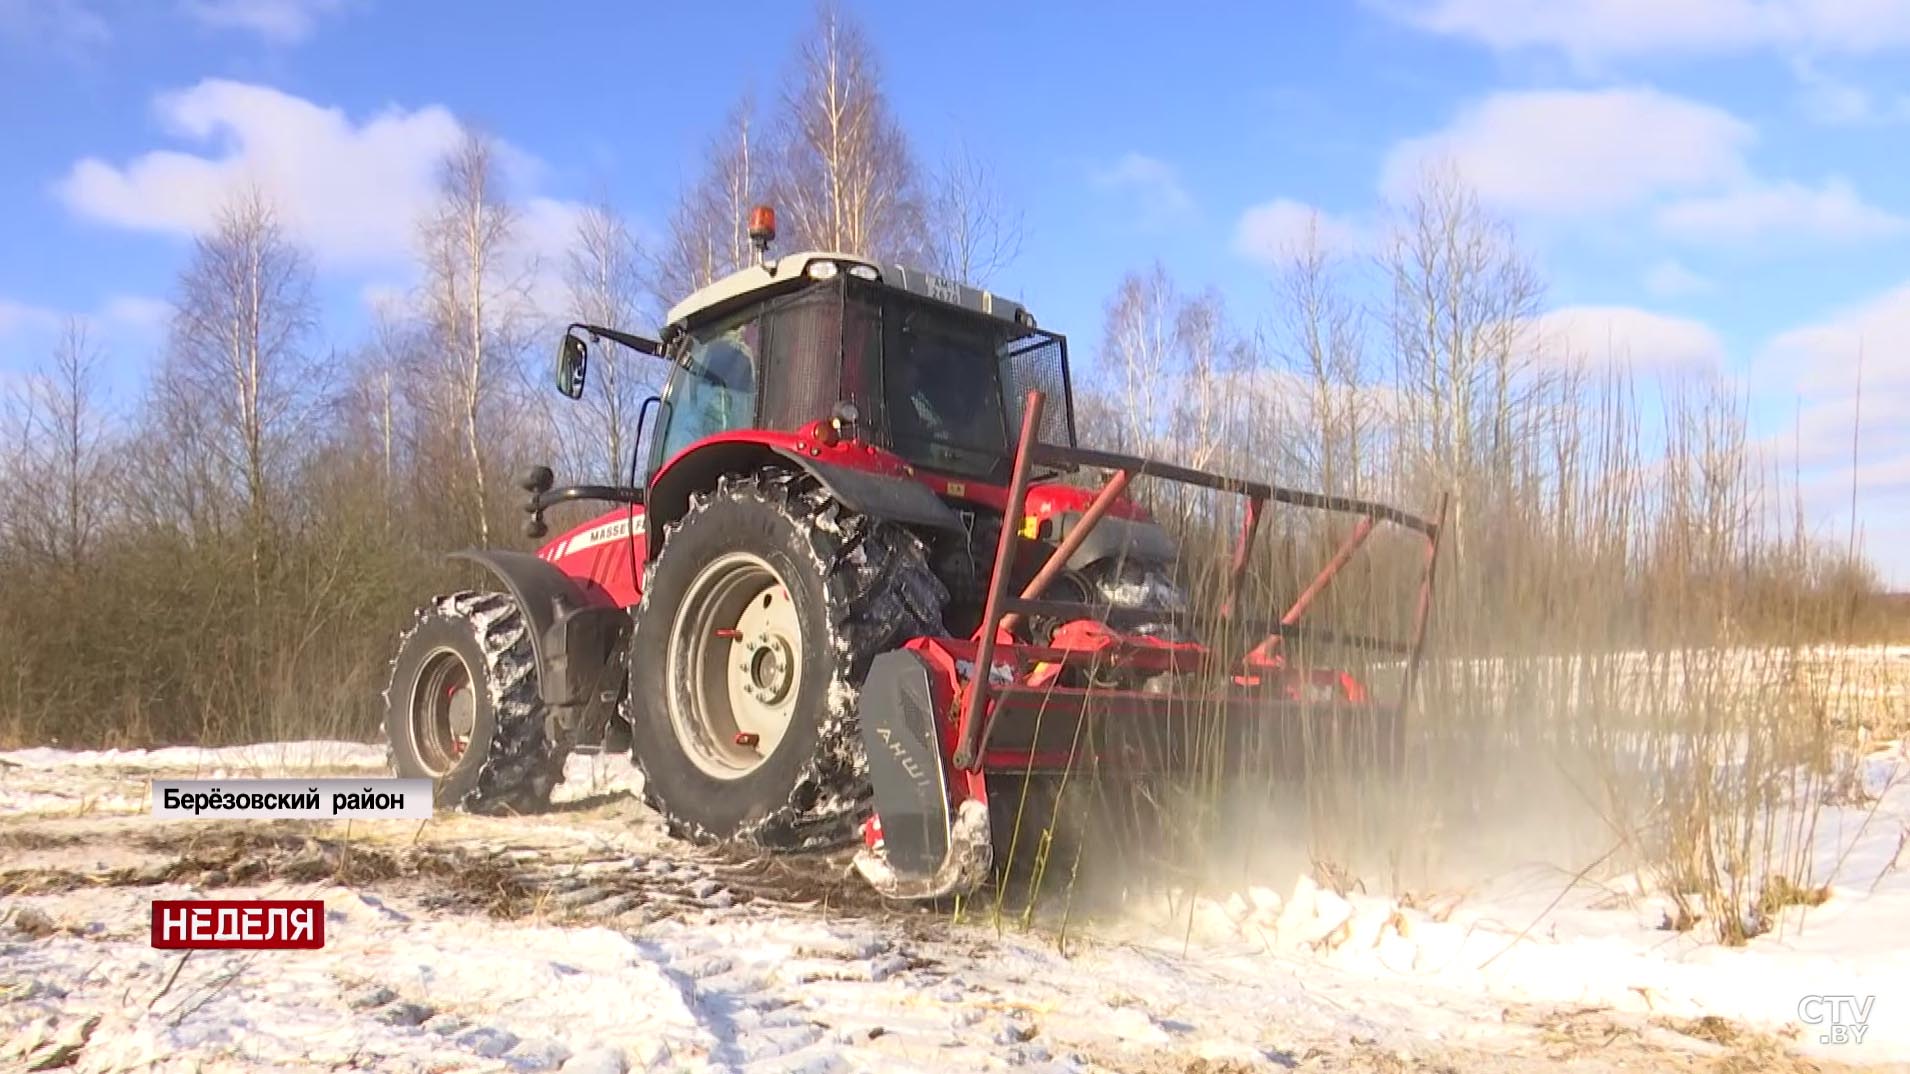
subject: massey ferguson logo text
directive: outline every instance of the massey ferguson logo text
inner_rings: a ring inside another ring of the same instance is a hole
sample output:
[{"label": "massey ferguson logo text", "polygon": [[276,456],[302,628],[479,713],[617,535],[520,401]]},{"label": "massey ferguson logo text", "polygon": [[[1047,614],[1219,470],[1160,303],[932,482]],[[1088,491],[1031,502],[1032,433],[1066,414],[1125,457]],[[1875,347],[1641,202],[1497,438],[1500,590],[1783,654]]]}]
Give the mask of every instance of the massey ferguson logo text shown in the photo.
[{"label": "massey ferguson logo text", "polygon": [[162,949],[316,949],[324,947],[324,906],[320,900],[157,900],[152,903],[151,947]]},{"label": "massey ferguson logo text", "polygon": [[1861,1044],[1867,1032],[1869,1018],[1875,1003],[1875,996],[1833,995],[1809,995],[1800,999],[1797,1010],[1800,1021],[1819,1030],[1818,1043],[1826,1045]]}]

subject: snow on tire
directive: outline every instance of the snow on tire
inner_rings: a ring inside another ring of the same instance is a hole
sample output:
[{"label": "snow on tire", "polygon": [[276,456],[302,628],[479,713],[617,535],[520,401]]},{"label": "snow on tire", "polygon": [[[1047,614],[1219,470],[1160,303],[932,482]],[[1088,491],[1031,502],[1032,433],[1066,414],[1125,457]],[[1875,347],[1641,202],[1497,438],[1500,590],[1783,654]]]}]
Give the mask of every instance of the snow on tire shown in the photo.
[{"label": "snow on tire", "polygon": [[633,759],[644,774],[644,795],[678,837],[701,843],[738,842],[768,849],[816,849],[851,840],[871,793],[856,706],[873,657],[917,635],[940,635],[947,591],[929,568],[922,543],[905,529],[851,512],[807,476],[772,470],[748,477],[725,476],[715,489],[694,495],[684,517],[666,528],[661,550],[646,572],[630,650]]},{"label": "snow on tire", "polygon": [[438,598],[418,612],[417,620],[400,642],[386,693],[386,729],[391,765],[399,776],[434,780],[436,806],[484,814],[525,814],[547,808],[572,743],[552,738],[539,692],[529,630],[512,598],[500,593],[462,592]]}]

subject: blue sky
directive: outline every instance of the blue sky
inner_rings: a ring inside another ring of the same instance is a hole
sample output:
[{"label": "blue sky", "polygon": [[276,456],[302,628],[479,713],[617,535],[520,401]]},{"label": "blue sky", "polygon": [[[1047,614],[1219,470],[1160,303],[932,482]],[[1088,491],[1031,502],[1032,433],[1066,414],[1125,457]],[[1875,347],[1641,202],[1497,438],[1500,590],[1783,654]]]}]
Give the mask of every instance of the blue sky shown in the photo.
[{"label": "blue sky", "polygon": [[[1859,346],[1864,350],[1864,442],[1857,477],[1873,551],[1899,583],[1910,583],[1910,193],[1900,179],[1910,122],[1910,0],[1385,0],[1131,7],[1091,3],[898,5],[849,0],[881,54],[894,108],[927,158],[961,139],[989,160],[1028,224],[1022,256],[997,282],[1089,351],[1099,342],[1102,304],[1122,274],[1160,258],[1186,289],[1218,286],[1242,328],[1267,315],[1265,258],[1311,210],[1351,253],[1379,230],[1381,204],[1427,156],[1454,159],[1490,205],[1512,218],[1549,282],[1547,327],[1566,343],[1650,369],[1718,368],[1743,383],[1767,432],[1788,437],[1800,423],[1813,505],[1827,534],[1849,494],[1850,400]],[[423,196],[434,154],[467,121],[485,126],[512,146],[517,190],[533,221],[557,221],[574,201],[606,195],[648,230],[659,226],[714,127],[743,88],[773,96],[807,4],[508,3],[465,0],[0,0],[0,377],[38,363],[61,313],[92,314],[128,392],[163,339],[164,306],[192,229],[222,180],[250,167],[270,176],[318,257],[331,344],[353,346],[372,294],[407,283],[408,214]]]}]

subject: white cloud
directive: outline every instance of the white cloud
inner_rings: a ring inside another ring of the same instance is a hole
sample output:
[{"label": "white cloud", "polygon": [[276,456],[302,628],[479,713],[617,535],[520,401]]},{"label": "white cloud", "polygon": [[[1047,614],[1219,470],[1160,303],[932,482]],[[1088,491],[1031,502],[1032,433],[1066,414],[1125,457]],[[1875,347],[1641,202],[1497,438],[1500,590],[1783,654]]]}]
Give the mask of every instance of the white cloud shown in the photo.
[{"label": "white cloud", "polygon": [[1793,59],[1791,66],[1798,83],[1798,102],[1805,116],[1818,123],[1834,126],[1876,125],[1910,120],[1910,98],[1900,94],[1883,98],[1863,87],[1827,74],[1808,58]]},{"label": "white cloud", "polygon": [[[168,302],[146,296],[132,295],[116,295],[108,298],[94,313],[81,315],[90,320],[140,332],[150,331],[164,324],[174,309]],[[70,314],[55,309],[0,298],[0,337],[16,332],[43,332],[57,328]]]},{"label": "white cloud", "polygon": [[1711,280],[1693,271],[1675,259],[1666,259],[1652,265],[1645,274],[1643,282],[1647,290],[1657,298],[1677,298],[1706,293],[1713,290],[1715,286]]},{"label": "white cloud", "polygon": [[167,323],[175,310],[171,303],[147,296],[133,295],[117,295],[108,299],[99,312],[100,317],[137,332],[148,333],[157,331]]},{"label": "white cloud", "polygon": [[60,318],[58,312],[42,307],[0,298],[0,338],[22,331],[47,329],[57,324]]},{"label": "white cloud", "polygon": [[1776,389],[1794,389],[1810,396],[1851,392],[1858,385],[1860,358],[1866,410],[1880,404],[1872,401],[1900,393],[1910,395],[1910,282],[1835,313],[1817,322],[1782,333],[1768,344],[1757,362],[1760,378]]},{"label": "white cloud", "polygon": [[1758,357],[1753,374],[1759,391],[1785,412],[1796,406],[1796,421],[1771,438],[1781,458],[1796,458],[1803,472],[1803,494],[1810,517],[1844,527],[1855,487],[1859,525],[1869,531],[1868,550],[1903,584],[1910,584],[1910,543],[1878,538],[1888,529],[1910,536],[1910,500],[1903,495],[1910,483],[1910,341],[1910,281],[1888,291],[1773,338]]},{"label": "white cloud", "polygon": [[570,310],[570,296],[565,278],[569,253],[575,248],[578,222],[583,209],[579,203],[540,197],[528,200],[523,207],[517,223],[518,254],[532,270],[528,285],[530,300],[535,308],[550,315]]},{"label": "white cloud", "polygon": [[[70,317],[81,321],[89,339],[113,363],[126,356],[147,355],[161,338],[173,309],[167,303],[144,296],[123,294],[110,296],[90,310],[54,307],[0,298],[0,382],[9,375],[8,366],[26,370],[40,369],[58,345]],[[0,383],[0,396],[5,385]]]},{"label": "white cloud", "polygon": [[1137,223],[1148,228],[1162,226],[1193,212],[1195,201],[1183,185],[1175,168],[1163,160],[1132,151],[1110,167],[1096,171],[1090,176],[1097,187],[1130,195],[1135,199],[1138,212]]},{"label": "white cloud", "polygon": [[1866,203],[1844,179],[1834,177],[1816,188],[1790,181],[1750,184],[1719,193],[1680,200],[1660,209],[1657,222],[1666,233],[1684,239],[1728,243],[1745,243],[1767,240],[1775,236],[1795,236],[1819,241],[1852,242],[1903,234],[1910,229],[1910,220]]},{"label": "white cloud", "polygon": [[1860,460],[1910,455],[1910,392],[1867,392],[1861,401],[1852,390],[1837,394],[1795,403],[1795,415],[1772,440],[1779,445],[1779,455],[1796,458],[1802,465],[1813,466],[1829,463],[1844,466],[1847,478],[1854,445]]},{"label": "white cloud", "polygon": [[1803,49],[1822,54],[1874,55],[1910,44],[1910,5],[1900,0],[1382,0],[1381,7],[1424,30],[1476,41],[1500,52],[1531,48],[1557,50],[1585,66],[1620,59],[1731,54],[1761,48]]},{"label": "white cloud", "polygon": [[309,36],[323,17],[337,13],[344,7],[344,0],[183,0],[182,9],[188,16],[209,27],[247,31],[273,42],[294,43]]},{"label": "white cloud", "polygon": [[1857,525],[1864,534],[1865,552],[1900,585],[1910,585],[1910,495],[1910,409],[1910,391],[1872,390],[1867,376],[1862,400],[1850,391],[1799,400],[1778,400],[1796,408],[1795,418],[1782,424],[1762,445],[1771,459],[1787,470],[1795,466],[1799,476],[1798,489],[1806,519],[1819,533],[1841,536],[1848,534],[1854,493]]},{"label": "white cloud", "polygon": [[1551,311],[1533,320],[1528,329],[1532,347],[1549,360],[1596,365],[1627,366],[1639,372],[1708,372],[1722,368],[1725,349],[1716,332],[1695,320],[1624,306],[1574,306]]},{"label": "white cloud", "polygon": [[203,228],[232,189],[242,181],[256,181],[275,198],[293,234],[327,264],[380,263],[400,258],[410,251],[418,212],[431,200],[441,156],[461,137],[461,125],[449,111],[436,105],[409,111],[394,107],[361,120],[269,87],[209,79],[189,89],[160,96],[155,106],[164,129],[179,139],[207,147],[202,154],[154,149],[119,166],[93,157],[79,161],[55,188],[62,201],[76,214],[129,229],[184,236]]},{"label": "white cloud", "polygon": [[386,281],[375,281],[361,285],[358,296],[368,311],[375,315],[389,314],[395,316],[402,312],[410,296],[409,285]]},{"label": "white cloud", "polygon": [[1447,129],[1399,143],[1387,158],[1381,180],[1383,192],[1396,199],[1411,195],[1429,164],[1450,163],[1482,200],[1502,210],[1535,216],[1568,215],[1647,209],[1665,234],[1691,241],[1744,244],[1782,237],[1846,243],[1910,232],[1910,220],[1866,202],[1846,180],[1834,176],[1817,185],[1757,177],[1745,156],[1756,135],[1752,127],[1722,109],[1648,88],[1614,88],[1601,90],[1516,91],[1494,94],[1464,110]]},{"label": "white cloud", "polygon": [[1755,135],[1750,126],[1718,108],[1646,88],[1499,92],[1464,110],[1446,130],[1400,143],[1389,155],[1382,176],[1382,190],[1396,198],[1412,191],[1427,164],[1448,159],[1482,199],[1506,209],[1536,213],[1575,213],[1623,208],[1665,192],[1711,189],[1745,176],[1744,151]]},{"label": "white cloud", "polygon": [[1277,199],[1247,208],[1235,227],[1234,250],[1243,256],[1266,265],[1277,265],[1314,246],[1322,253],[1329,255],[1351,252],[1365,246],[1364,230],[1350,220],[1324,212],[1309,204],[1286,198]]}]

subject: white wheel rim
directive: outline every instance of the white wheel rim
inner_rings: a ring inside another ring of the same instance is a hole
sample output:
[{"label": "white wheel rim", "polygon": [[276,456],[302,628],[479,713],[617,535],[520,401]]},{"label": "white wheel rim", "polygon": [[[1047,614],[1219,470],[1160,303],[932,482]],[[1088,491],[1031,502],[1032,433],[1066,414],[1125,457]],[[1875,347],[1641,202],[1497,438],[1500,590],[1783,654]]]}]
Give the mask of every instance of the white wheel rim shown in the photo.
[{"label": "white wheel rim", "polygon": [[471,671],[461,654],[448,647],[441,646],[429,652],[422,662],[413,686],[410,716],[410,728],[417,758],[434,779],[443,778],[456,768],[466,756],[475,731],[476,699]]},{"label": "white wheel rim", "polygon": [[685,753],[705,774],[721,779],[738,779],[756,770],[776,750],[789,729],[802,682],[801,624],[784,581],[765,560],[750,553],[734,552],[713,560],[694,577],[672,625],[666,664],[665,703],[673,730]]}]

